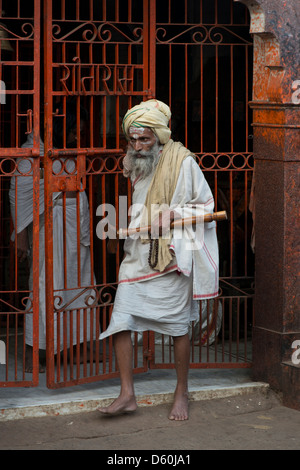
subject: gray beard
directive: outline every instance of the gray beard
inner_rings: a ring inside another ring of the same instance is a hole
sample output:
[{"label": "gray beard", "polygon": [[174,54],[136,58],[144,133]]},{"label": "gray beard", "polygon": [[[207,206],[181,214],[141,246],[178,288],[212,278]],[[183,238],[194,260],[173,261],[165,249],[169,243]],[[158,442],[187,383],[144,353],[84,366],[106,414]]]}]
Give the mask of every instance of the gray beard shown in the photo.
[{"label": "gray beard", "polygon": [[129,148],[127,152],[127,156],[129,157],[130,162],[130,166],[132,170],[131,173],[131,180],[134,181],[138,176],[143,179],[147,178],[147,177],[153,173],[158,162],[160,156],[160,152],[161,146],[157,141],[149,151],[142,151],[144,150],[138,152],[133,149]]}]

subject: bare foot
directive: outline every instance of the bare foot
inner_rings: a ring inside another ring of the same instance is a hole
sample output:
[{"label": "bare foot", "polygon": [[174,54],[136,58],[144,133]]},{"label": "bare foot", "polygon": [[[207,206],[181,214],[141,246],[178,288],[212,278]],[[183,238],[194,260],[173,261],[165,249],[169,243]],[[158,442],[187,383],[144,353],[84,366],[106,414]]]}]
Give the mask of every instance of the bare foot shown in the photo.
[{"label": "bare foot", "polygon": [[97,412],[98,411],[103,414],[110,416],[115,416],[120,414],[129,413],[136,411],[137,407],[135,396],[131,396],[127,398],[120,395],[117,399],[112,402],[108,407],[103,407],[97,408]]},{"label": "bare foot", "polygon": [[169,415],[169,419],[172,420],[177,420],[179,421],[184,420],[188,420],[188,394],[187,392],[183,393],[180,393],[176,391],[173,406],[170,414]]},{"label": "bare foot", "polygon": [[[28,345],[26,345],[25,356],[25,372],[28,373],[33,373],[33,347]],[[45,370],[41,364],[40,362],[39,364],[39,373],[45,373]]]}]

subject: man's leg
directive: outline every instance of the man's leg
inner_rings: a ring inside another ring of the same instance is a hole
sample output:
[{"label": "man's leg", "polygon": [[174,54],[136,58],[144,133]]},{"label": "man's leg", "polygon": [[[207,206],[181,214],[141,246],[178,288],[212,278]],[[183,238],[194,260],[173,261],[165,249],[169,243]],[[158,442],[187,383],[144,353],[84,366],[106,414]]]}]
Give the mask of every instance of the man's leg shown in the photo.
[{"label": "man's leg", "polygon": [[105,414],[112,415],[128,412],[132,412],[136,410],[137,406],[134,391],[133,380],[132,365],[133,355],[131,337],[131,331],[123,331],[114,335],[114,347],[120,374],[121,386],[120,396],[112,403],[108,407],[98,408],[99,411]]},{"label": "man's leg", "polygon": [[185,335],[177,337],[173,337],[174,344],[174,348],[175,364],[177,376],[177,385],[174,396],[174,401],[172,409],[168,419],[175,420],[188,420],[188,377],[190,354],[190,343],[188,334]]}]

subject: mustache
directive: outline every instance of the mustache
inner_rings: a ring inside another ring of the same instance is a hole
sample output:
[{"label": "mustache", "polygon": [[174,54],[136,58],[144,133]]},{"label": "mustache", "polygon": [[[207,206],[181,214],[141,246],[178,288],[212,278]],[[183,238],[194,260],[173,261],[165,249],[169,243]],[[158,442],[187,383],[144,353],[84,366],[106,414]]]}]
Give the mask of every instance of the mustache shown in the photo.
[{"label": "mustache", "polygon": [[160,146],[159,142],[156,142],[150,149],[146,150],[143,149],[138,151],[134,150],[132,147],[128,147],[127,150],[127,155],[131,158],[133,159],[141,157],[141,156],[147,158],[147,157],[152,158],[156,158],[161,148],[161,144]]},{"label": "mustache", "polygon": [[127,152],[130,157],[134,159],[134,158],[145,157],[143,158],[152,157],[154,156],[156,152],[155,153],[152,149],[147,151],[148,150],[144,150],[136,151],[133,149],[129,149],[128,152]]}]

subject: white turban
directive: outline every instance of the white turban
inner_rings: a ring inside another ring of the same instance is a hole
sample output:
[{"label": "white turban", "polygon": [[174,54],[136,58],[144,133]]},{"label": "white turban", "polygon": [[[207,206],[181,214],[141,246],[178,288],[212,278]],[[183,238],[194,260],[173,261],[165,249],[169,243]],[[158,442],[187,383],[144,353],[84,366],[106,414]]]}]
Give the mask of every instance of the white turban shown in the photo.
[{"label": "white turban", "polygon": [[123,127],[123,131],[127,139],[130,126],[137,127],[146,127],[151,129],[158,138],[161,144],[166,144],[169,140],[171,135],[171,131],[168,126],[171,116],[171,112],[169,106],[160,101],[155,99],[150,99],[152,100],[144,101],[127,111],[126,115],[124,117],[122,127]]}]

